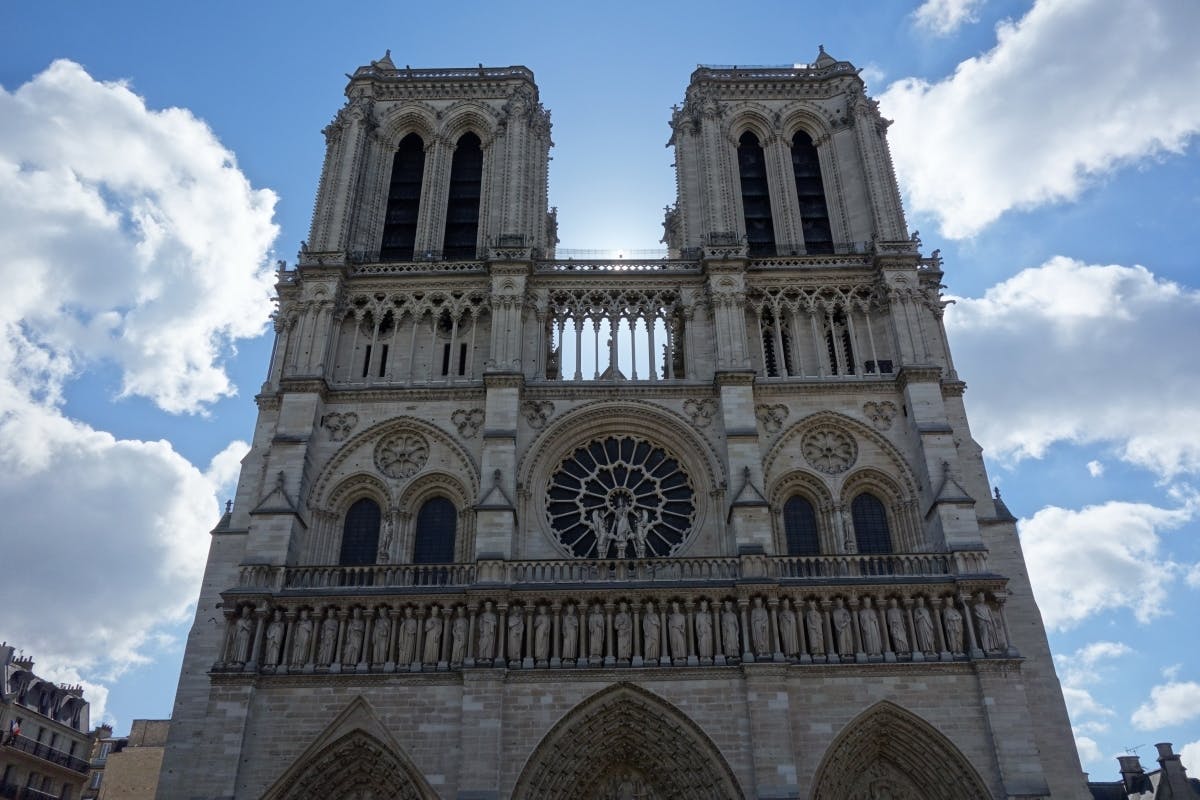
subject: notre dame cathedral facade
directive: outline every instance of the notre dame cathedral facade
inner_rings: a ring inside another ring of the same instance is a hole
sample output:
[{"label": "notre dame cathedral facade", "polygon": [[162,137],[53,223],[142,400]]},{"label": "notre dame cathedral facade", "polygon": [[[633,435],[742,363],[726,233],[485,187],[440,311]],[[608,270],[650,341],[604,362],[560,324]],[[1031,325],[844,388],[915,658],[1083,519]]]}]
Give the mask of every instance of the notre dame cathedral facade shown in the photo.
[{"label": "notre dame cathedral facade", "polygon": [[490,798],[765,798],[955,800],[1087,797],[1064,705],[1010,513],[990,492],[942,325],[941,260],[908,234],[880,115],[853,66],[821,52],[815,63],[791,68],[697,68],[670,121],[679,193],[664,222],[669,255],[653,260],[563,258],[546,196],[551,124],[528,68],[398,69],[388,57],[356,70],[332,124],[309,238],[294,269],[279,272],[276,342],[235,500],[214,532],[194,627],[188,640],[158,797],[167,799]]}]

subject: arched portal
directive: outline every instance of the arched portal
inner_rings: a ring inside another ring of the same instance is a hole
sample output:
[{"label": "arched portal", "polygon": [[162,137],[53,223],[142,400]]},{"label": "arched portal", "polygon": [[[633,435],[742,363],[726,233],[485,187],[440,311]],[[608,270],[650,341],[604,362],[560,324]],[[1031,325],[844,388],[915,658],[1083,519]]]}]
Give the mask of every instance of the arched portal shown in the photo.
[{"label": "arched portal", "polygon": [[744,796],[724,757],[705,733],[679,710],[662,699],[632,684],[619,684],[602,691],[581,703],[550,730],[527,761],[512,796],[530,800],[618,800],[629,797],[663,800],[682,797],[691,800],[740,800]]},{"label": "arched portal", "polygon": [[892,703],[884,701],[873,706],[848,724],[829,747],[814,778],[812,800],[984,800],[993,796],[977,772],[950,740],[922,719]]},{"label": "arched portal", "polygon": [[359,696],[344,710],[263,796],[261,800],[312,800],[316,798],[336,798],[340,800],[436,800],[437,796],[399,744],[379,721],[365,700]]}]

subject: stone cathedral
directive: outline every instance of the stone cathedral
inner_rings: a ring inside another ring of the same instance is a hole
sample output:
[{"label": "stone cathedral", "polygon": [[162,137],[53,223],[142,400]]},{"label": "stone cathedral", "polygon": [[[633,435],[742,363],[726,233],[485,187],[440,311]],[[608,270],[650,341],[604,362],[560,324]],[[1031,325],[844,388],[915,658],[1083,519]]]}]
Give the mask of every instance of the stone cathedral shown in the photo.
[{"label": "stone cathedral", "polygon": [[158,797],[171,800],[446,798],[933,800],[1087,798],[1086,787],[1011,513],[990,491],[942,324],[942,261],[907,230],[880,114],[853,65],[821,51],[814,64],[774,68],[698,67],[670,120],[678,193],[665,215],[664,258],[591,260],[556,251],[556,212],[546,202],[551,123],[528,68],[401,69],[387,56],[355,71],[331,125],[310,234],[293,269],[280,266],[275,345],[235,499],[214,534],[180,680]]}]

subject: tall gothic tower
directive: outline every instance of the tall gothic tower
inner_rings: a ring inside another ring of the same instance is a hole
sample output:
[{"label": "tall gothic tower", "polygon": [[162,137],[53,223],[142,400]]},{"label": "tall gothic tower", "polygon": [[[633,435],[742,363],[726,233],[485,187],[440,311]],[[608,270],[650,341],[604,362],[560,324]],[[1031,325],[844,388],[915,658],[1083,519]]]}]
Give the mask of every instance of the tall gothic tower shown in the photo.
[{"label": "tall gothic tower", "polygon": [[671,123],[679,193],[664,222],[670,257],[653,261],[556,259],[556,224],[546,199],[550,122],[525,67],[415,70],[382,59],[356,71],[333,123],[310,235],[295,269],[280,273],[275,347],[235,502],[216,529],[181,677],[159,796],[163,798],[852,798],[1087,798],[1086,788],[1011,514],[990,494],[979,447],[971,437],[941,318],[941,261],[908,235],[879,113],[853,66],[822,53],[814,64],[793,68],[697,68]]}]

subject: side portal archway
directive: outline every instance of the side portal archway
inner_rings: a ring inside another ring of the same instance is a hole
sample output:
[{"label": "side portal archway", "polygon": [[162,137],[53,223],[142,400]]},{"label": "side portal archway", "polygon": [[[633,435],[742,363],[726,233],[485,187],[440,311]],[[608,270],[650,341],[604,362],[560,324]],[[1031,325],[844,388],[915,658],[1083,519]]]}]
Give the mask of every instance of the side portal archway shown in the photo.
[{"label": "side portal archway", "polygon": [[993,796],[978,773],[950,740],[928,723],[897,705],[883,700],[848,723],[829,747],[814,778],[812,800],[963,800],[986,800]]},{"label": "side portal archway", "polygon": [[745,797],[729,766],[711,739],[690,719],[670,703],[632,684],[619,684],[593,695],[570,712],[547,733],[527,762],[511,796],[532,800],[615,800],[626,797],[666,800],[673,797],[694,800],[741,800]]}]

